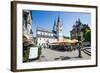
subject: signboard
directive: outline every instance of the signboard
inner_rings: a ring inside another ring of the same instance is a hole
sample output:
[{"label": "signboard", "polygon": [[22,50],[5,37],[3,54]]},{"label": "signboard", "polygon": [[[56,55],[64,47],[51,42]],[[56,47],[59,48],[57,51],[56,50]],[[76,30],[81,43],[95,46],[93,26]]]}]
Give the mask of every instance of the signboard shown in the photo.
[{"label": "signboard", "polygon": [[30,48],[29,59],[33,59],[38,57],[38,47],[32,47]]}]

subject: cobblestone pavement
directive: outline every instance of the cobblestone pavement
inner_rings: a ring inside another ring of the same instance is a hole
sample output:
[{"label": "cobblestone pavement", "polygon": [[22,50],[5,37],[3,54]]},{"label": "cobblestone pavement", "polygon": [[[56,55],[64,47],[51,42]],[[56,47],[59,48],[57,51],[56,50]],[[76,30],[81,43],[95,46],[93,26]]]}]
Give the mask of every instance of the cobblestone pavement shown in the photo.
[{"label": "cobblestone pavement", "polygon": [[81,51],[82,55],[82,58],[78,58],[78,50],[73,51],[71,52],[63,51],[63,52],[50,49],[44,48],[43,47],[42,52],[40,59],[36,61],[54,61],[59,60],[57,61],[62,60],[84,60],[91,59],[91,56],[90,56],[85,53],[83,52],[85,51]]}]

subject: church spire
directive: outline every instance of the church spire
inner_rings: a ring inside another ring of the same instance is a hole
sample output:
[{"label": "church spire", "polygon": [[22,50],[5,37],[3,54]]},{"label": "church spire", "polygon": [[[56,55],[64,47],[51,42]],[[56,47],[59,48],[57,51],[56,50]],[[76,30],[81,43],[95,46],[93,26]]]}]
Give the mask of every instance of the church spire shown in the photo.
[{"label": "church spire", "polygon": [[63,27],[62,22],[61,23],[60,16],[58,16],[57,23],[57,34],[58,40],[62,40],[63,38],[63,29],[62,31]]},{"label": "church spire", "polygon": [[57,26],[56,21],[55,19],[53,27],[53,31],[56,32],[56,24]]},{"label": "church spire", "polygon": [[77,22],[76,20],[76,25],[81,25],[82,24],[80,20],[80,18],[78,18]]},{"label": "church spire", "polygon": [[58,16],[58,18],[57,22],[60,22],[60,16]]}]

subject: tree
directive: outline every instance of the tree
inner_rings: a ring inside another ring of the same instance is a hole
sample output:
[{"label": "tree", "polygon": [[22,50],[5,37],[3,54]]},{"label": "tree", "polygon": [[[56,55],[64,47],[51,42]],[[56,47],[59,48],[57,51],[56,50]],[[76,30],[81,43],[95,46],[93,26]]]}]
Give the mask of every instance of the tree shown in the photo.
[{"label": "tree", "polygon": [[85,36],[84,37],[86,42],[92,43],[91,42],[91,30],[90,29],[86,29]]},{"label": "tree", "polygon": [[91,42],[91,30],[89,26],[85,24],[84,23],[82,29],[84,40],[84,42]]}]

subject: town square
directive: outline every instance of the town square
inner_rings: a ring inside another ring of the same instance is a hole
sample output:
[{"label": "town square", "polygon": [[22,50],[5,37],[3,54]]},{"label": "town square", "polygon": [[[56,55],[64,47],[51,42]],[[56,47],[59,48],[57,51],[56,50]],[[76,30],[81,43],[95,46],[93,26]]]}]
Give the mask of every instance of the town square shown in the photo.
[{"label": "town square", "polygon": [[53,61],[59,61],[76,60],[86,60],[91,59],[91,17],[89,13],[83,13],[73,12],[69,12],[51,11],[47,11],[29,10],[23,10],[23,62],[36,62]]}]

